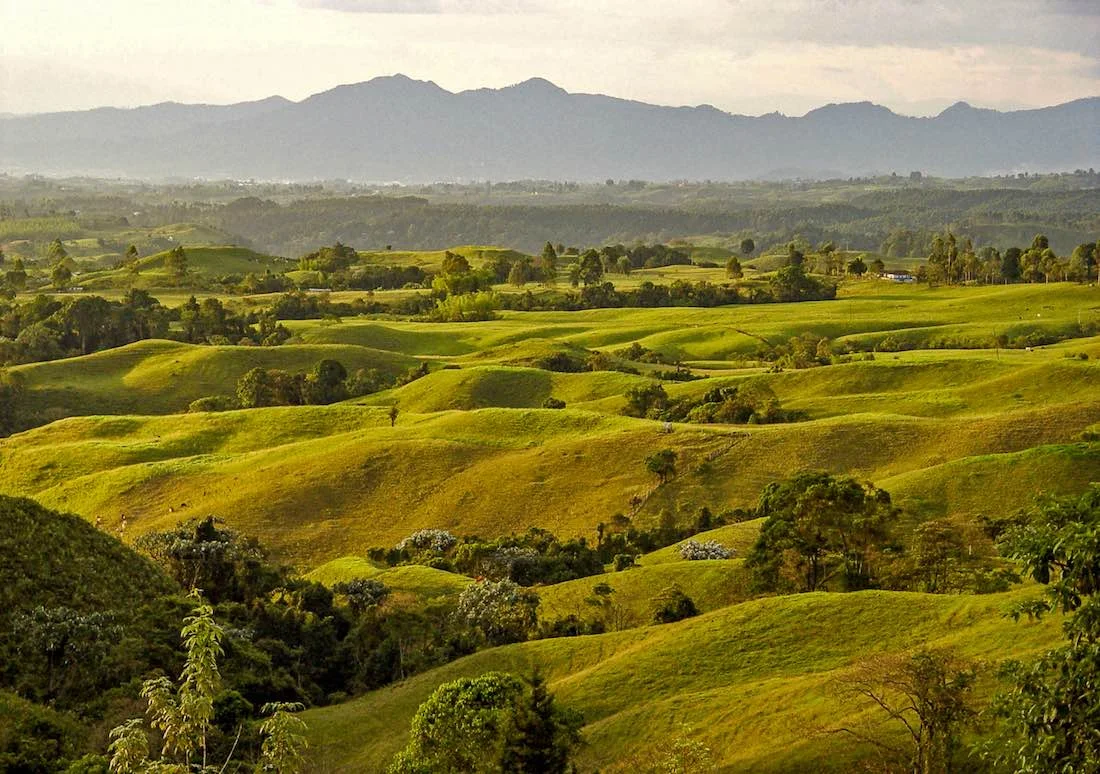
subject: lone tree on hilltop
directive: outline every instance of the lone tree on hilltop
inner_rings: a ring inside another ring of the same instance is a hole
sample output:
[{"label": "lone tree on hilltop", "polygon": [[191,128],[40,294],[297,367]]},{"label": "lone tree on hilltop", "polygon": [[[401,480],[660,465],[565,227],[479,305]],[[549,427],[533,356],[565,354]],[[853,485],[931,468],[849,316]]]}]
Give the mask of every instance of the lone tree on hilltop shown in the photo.
[{"label": "lone tree on hilltop", "polygon": [[186,275],[188,266],[188,260],[184,249],[182,245],[178,245],[170,251],[165,260],[165,269],[173,276],[179,278]]}]

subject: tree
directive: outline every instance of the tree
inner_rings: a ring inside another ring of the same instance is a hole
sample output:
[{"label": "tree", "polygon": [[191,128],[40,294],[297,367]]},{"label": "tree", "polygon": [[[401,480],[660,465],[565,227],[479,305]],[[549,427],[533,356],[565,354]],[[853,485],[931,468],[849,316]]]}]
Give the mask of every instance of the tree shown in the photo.
[{"label": "tree", "polygon": [[646,470],[658,476],[659,483],[663,485],[676,474],[676,466],[677,452],[671,449],[666,448],[646,457],[645,462]]},{"label": "tree", "polygon": [[[195,603],[192,615],[185,619],[181,634],[186,654],[184,666],[177,684],[163,676],[145,681],[140,694],[146,700],[150,726],[160,732],[162,743],[159,760],[151,760],[147,731],[140,718],[133,718],[110,731],[110,770],[112,774],[185,773],[197,768],[205,772],[213,762],[208,760],[208,738],[214,721],[215,699],[221,684],[221,676],[217,661],[224,653],[221,643],[225,632],[214,619],[213,608],[203,601],[198,590],[190,594]],[[263,740],[259,771],[293,774],[301,769],[306,741],[304,736],[305,724],[289,713],[302,709],[300,704],[267,704],[263,710],[270,715],[261,725]],[[232,761],[233,750],[222,767],[223,771]]]},{"label": "tree", "polygon": [[305,384],[307,403],[311,404],[326,405],[346,399],[348,395],[347,388],[345,383],[348,376],[346,369],[340,362],[332,359],[323,359],[317,363],[313,370],[306,378]]},{"label": "tree", "polygon": [[136,546],[157,561],[180,586],[186,589],[202,588],[210,599],[216,603],[230,601],[245,602],[268,592],[279,583],[280,579],[264,562],[266,555],[256,539],[245,539],[232,530],[218,527],[219,520],[212,517],[182,523],[170,531],[149,533],[137,539]]},{"label": "tree", "polygon": [[1006,530],[998,544],[1003,554],[1020,561],[1034,580],[1045,586],[1045,598],[1024,604],[1015,612],[1037,616],[1056,609],[1069,616],[1063,625],[1067,644],[1047,652],[1031,664],[1008,662],[1001,673],[1010,686],[994,699],[993,713],[1003,721],[996,739],[984,749],[984,756],[1024,774],[1096,771],[1100,755],[1100,706],[1094,693],[1100,681],[1100,484],[1094,484],[1079,497],[1055,498],[1043,495]]},{"label": "tree", "polygon": [[445,275],[454,275],[467,273],[471,271],[471,267],[468,260],[464,256],[448,251],[445,252],[441,267],[441,273]]},{"label": "tree", "polygon": [[751,238],[743,238],[740,243],[740,251],[743,256],[750,257],[755,252],[756,246],[754,240]]},{"label": "tree", "polygon": [[868,270],[861,254],[847,264],[847,273],[860,278]]},{"label": "tree", "polygon": [[912,568],[912,572],[917,584],[917,590],[928,593],[944,593],[954,588],[953,580],[965,560],[966,546],[961,533],[955,525],[946,520],[932,520],[920,524],[914,529],[911,546],[908,552]]},{"label": "tree", "polygon": [[395,759],[389,770],[393,774],[486,774],[499,771],[505,733],[515,704],[523,689],[521,681],[507,673],[489,672],[475,678],[465,678],[441,685],[417,710],[412,722],[409,744]]},{"label": "tree", "polygon": [[1011,247],[1006,250],[1002,259],[1001,275],[1005,282],[1014,282],[1021,278],[1021,258],[1023,254],[1020,248],[1016,247]]},{"label": "tree", "polygon": [[17,257],[12,263],[11,267],[5,274],[5,278],[8,285],[17,292],[21,292],[26,288],[27,274],[22,260]]},{"label": "tree", "polygon": [[507,281],[515,287],[521,287],[531,280],[533,272],[530,263],[525,260],[521,260],[513,263],[509,271]]},{"label": "tree", "polygon": [[883,261],[879,258],[875,258],[870,265],[871,270],[874,274],[878,276],[882,276],[885,272],[885,265]]},{"label": "tree", "polygon": [[698,615],[698,610],[693,600],[689,597],[675,584],[662,590],[653,600],[653,611],[652,622],[658,624],[662,624],[675,622]]},{"label": "tree", "polygon": [[501,773],[506,774],[527,774],[533,772],[544,774],[568,774],[574,770],[571,764],[572,754],[581,741],[580,730],[583,720],[579,713],[557,706],[543,676],[537,671],[526,679],[526,689],[516,703],[505,737],[501,761]]},{"label": "tree", "polygon": [[544,282],[552,282],[556,276],[558,252],[553,245],[548,240],[539,256],[535,267],[540,279]]},{"label": "tree", "polygon": [[165,268],[172,277],[181,278],[186,275],[188,268],[188,261],[183,245],[178,245],[168,253],[165,259]]},{"label": "tree", "polygon": [[590,249],[582,255],[578,264],[577,277],[580,282],[586,287],[592,285],[598,284],[602,278],[604,273],[604,268],[598,252]]},{"label": "tree", "polygon": [[139,253],[137,248],[135,244],[131,244],[126,248],[125,259],[127,262],[131,262],[136,261],[139,257]]},{"label": "tree", "polygon": [[467,585],[459,596],[456,608],[456,618],[466,626],[482,635],[490,645],[499,645],[526,640],[530,632],[537,627],[537,609],[539,602],[538,595],[521,587],[511,580],[492,581],[483,580]]},{"label": "tree", "polygon": [[14,433],[19,425],[20,415],[20,406],[24,393],[24,382],[21,374],[0,369],[0,438]]},{"label": "tree", "polygon": [[350,581],[337,583],[332,586],[332,591],[345,597],[354,616],[358,617],[368,610],[378,607],[389,595],[391,590],[381,581],[374,579],[357,578]]},{"label": "tree", "polygon": [[825,472],[804,472],[786,480],[768,485],[759,497],[756,515],[766,520],[745,564],[752,572],[754,585],[761,590],[808,592],[824,589],[838,575],[844,588],[850,590],[871,587],[875,581],[872,564],[875,555],[888,540],[890,524],[898,517],[888,493],[850,477],[837,478]]},{"label": "tree", "polygon": [[880,719],[900,724],[904,728],[909,745],[901,746],[877,733],[873,727],[866,730],[843,728],[837,730],[872,744],[898,761],[915,774],[951,774],[960,746],[960,734],[975,718],[977,713],[972,692],[977,672],[973,664],[945,651],[921,650],[911,654],[889,654],[865,658],[851,672],[836,680],[837,694],[880,711]]},{"label": "tree", "polygon": [[418,709],[412,721],[409,743],[389,767],[390,774],[486,774],[532,772],[563,774],[571,770],[572,753],[579,743],[580,716],[558,707],[538,674],[525,681],[507,673],[488,672],[476,678],[464,678],[440,685]]},{"label": "tree", "polygon": [[68,254],[62,242],[59,238],[55,238],[49,245],[47,251],[47,261],[51,264],[57,264],[67,259]]},{"label": "tree", "polygon": [[735,279],[739,279],[743,277],[743,270],[740,262],[736,256],[731,256],[726,264],[726,273],[728,278]]},{"label": "tree", "polygon": [[62,262],[54,266],[51,272],[51,282],[54,288],[58,290],[64,290],[69,286],[72,278],[72,271]]},{"label": "tree", "polygon": [[788,244],[788,261],[787,266],[801,269],[805,260],[804,252],[798,248],[793,241]]},{"label": "tree", "polygon": [[1079,282],[1090,282],[1092,274],[1092,267],[1097,264],[1096,245],[1092,243],[1084,243],[1077,246],[1071,255],[1067,269],[1067,278]]},{"label": "tree", "polygon": [[18,651],[23,659],[23,666],[26,671],[38,670],[42,672],[41,699],[49,704],[89,688],[89,683],[97,677],[84,665],[101,663],[107,654],[112,643],[116,642],[123,630],[114,623],[111,614],[97,612],[86,614],[64,607],[50,607],[37,606],[29,613],[17,619],[13,628]]},{"label": "tree", "polygon": [[388,418],[390,422],[391,428],[395,426],[397,420],[399,415],[399,409],[397,403],[394,403],[390,408],[388,414]]},{"label": "tree", "polygon": [[63,319],[73,330],[79,338],[81,354],[88,354],[93,351],[101,338],[111,319],[111,304],[105,299],[99,296],[82,296],[68,303],[63,310]]}]

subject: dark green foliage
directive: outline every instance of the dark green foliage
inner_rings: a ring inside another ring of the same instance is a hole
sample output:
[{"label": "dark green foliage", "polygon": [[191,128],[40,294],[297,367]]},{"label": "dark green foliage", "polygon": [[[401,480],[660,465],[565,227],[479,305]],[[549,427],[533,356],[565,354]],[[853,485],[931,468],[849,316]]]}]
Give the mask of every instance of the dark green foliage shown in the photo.
[{"label": "dark green foliage", "polygon": [[626,393],[627,405],[622,412],[628,416],[643,418],[659,418],[660,414],[667,410],[670,404],[670,400],[664,388],[659,384],[653,384],[634,388]]},{"label": "dark green foliage", "polygon": [[209,517],[182,523],[173,531],[148,533],[137,540],[136,545],[161,565],[174,579],[179,586],[185,589],[200,589],[206,597],[216,604],[223,601],[245,602],[268,593],[283,581],[279,572],[267,565],[265,552],[255,539],[244,539],[231,530],[219,527],[220,520]]},{"label": "dark green foliage", "polygon": [[584,720],[579,713],[558,707],[542,675],[536,672],[527,680],[527,689],[517,702],[505,738],[501,761],[501,771],[507,774],[527,774],[532,771],[544,774],[567,774],[572,771],[571,760],[573,752],[580,743],[580,729]]},{"label": "dark green foliage", "polygon": [[674,585],[663,589],[653,600],[653,623],[662,624],[675,622],[698,615],[698,610],[693,600],[684,593],[679,587]]},{"label": "dark green foliage", "polygon": [[579,731],[582,721],[578,714],[557,706],[542,677],[536,674],[525,682],[507,673],[490,672],[474,678],[464,678],[442,685],[421,705],[413,719],[409,744],[395,759],[389,770],[393,774],[488,774],[502,772],[560,774],[571,771],[571,758],[580,741]]},{"label": "dark green foliage", "polygon": [[20,423],[21,409],[20,405],[25,391],[22,378],[0,368],[0,437],[4,437],[16,431]]},{"label": "dark green foliage", "polygon": [[645,466],[648,471],[658,476],[660,484],[663,484],[676,475],[676,465],[677,453],[671,449],[664,449],[646,457],[645,462]]},{"label": "dark green foliage", "polygon": [[589,546],[585,538],[562,541],[545,529],[531,527],[524,534],[503,536],[492,540],[485,540],[476,536],[465,536],[459,539],[442,530],[421,530],[402,541],[393,549],[372,548],[369,552],[370,559],[393,566],[404,564],[422,564],[461,573],[468,576],[511,581],[523,586],[557,583],[603,573],[603,563],[598,550]]},{"label": "dark green foliage", "polygon": [[358,262],[358,254],[354,248],[344,245],[338,241],[332,246],[327,246],[303,256],[298,260],[298,269],[303,270],[312,270],[330,273],[348,269],[354,264]]},{"label": "dark green foliage", "polygon": [[176,587],[153,563],[135,553],[116,539],[96,529],[82,519],[48,510],[31,500],[0,496],[0,555],[4,558],[0,565],[0,628],[6,629],[15,615],[28,613],[36,607],[53,608],[65,607],[82,614],[133,609],[161,595],[171,593]]},{"label": "dark green foliage", "polygon": [[333,592],[343,596],[347,600],[348,606],[354,616],[359,617],[365,612],[379,606],[390,595],[390,589],[380,581],[372,579],[355,579],[350,581],[335,584],[332,588]]},{"label": "dark green foliage", "polygon": [[551,396],[544,401],[542,408],[551,409],[564,409],[566,406],[566,402]]},{"label": "dark green foliage", "polygon": [[760,535],[748,555],[746,566],[752,570],[754,583],[758,589],[766,591],[801,592],[824,590],[834,581],[846,591],[872,587],[876,582],[874,562],[880,552],[889,546],[891,525],[897,517],[888,493],[849,477],[835,477],[825,472],[807,472],[767,486],[761,494],[756,515],[765,519]]},{"label": "dark green foliage", "polygon": [[1100,704],[1096,700],[1096,688],[1100,680],[1100,485],[1095,484],[1078,498],[1041,497],[1004,532],[1000,544],[1003,552],[1020,561],[1032,578],[1046,587],[1045,600],[1027,607],[1028,614],[1037,615],[1049,610],[1060,610],[1069,616],[1065,624],[1066,645],[1048,652],[1030,664],[1007,663],[1002,675],[1011,685],[994,700],[994,714],[1002,721],[998,738],[985,750],[986,756],[1026,774],[1053,772],[1094,772],[1100,769],[1100,741],[1095,730],[1100,727]]},{"label": "dark green foliage", "polygon": [[[699,399],[684,398],[672,400],[659,383],[633,388],[626,393],[627,404],[623,411],[624,415],[671,422],[755,424],[766,424],[801,421],[806,416],[801,412],[783,410],[776,395],[764,382],[748,381],[739,385],[711,388]],[[689,371],[685,375],[675,380],[693,380]]]},{"label": "dark green foliage", "polygon": [[[296,405],[325,405],[344,400],[353,395],[364,395],[395,384],[394,380],[388,378],[376,370],[369,372],[359,371],[350,379],[344,366],[338,361],[326,359],[321,361],[308,373],[292,373],[277,369],[254,368],[239,377],[236,388],[236,405],[243,408]],[[219,410],[196,406],[193,410]]]},{"label": "dark green foliage", "polygon": [[178,245],[170,251],[165,259],[165,269],[172,275],[176,277],[182,277],[186,275],[188,266],[188,261],[183,245]]},{"label": "dark green foliage", "polygon": [[38,296],[30,301],[9,306],[0,305],[0,363],[13,364],[48,360],[115,347],[147,338],[165,337],[172,314],[144,291],[133,290],[120,301],[111,301],[95,296],[83,296],[63,301]]},{"label": "dark green foliage", "polygon": [[769,279],[769,284],[774,300],[782,302],[790,302],[824,300],[835,298],[836,294],[836,286],[832,283],[820,281],[806,274],[800,261],[783,267],[776,271]]},{"label": "dark green foliage", "polygon": [[65,770],[66,762],[81,753],[86,733],[70,716],[35,704],[7,691],[0,691],[0,771],[16,774],[54,774]]}]

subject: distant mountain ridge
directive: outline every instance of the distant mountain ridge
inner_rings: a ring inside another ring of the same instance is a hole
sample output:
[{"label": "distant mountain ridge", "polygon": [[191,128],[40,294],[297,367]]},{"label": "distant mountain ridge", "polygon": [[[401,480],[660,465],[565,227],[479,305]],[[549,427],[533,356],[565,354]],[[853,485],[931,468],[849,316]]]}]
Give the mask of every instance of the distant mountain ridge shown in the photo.
[{"label": "distant mountain ridge", "polygon": [[450,180],[565,179],[729,180],[786,177],[843,177],[914,170],[951,177],[1025,171],[1057,171],[1100,166],[1100,96],[1051,107],[1008,112],[975,108],[961,101],[932,118],[906,117],[869,102],[826,105],[797,118],[774,113],[757,117],[729,114],[711,106],[667,107],[600,95],[570,93],[539,77],[505,88],[450,92],[435,84],[398,75],[337,87],[295,103],[280,97],[222,106],[166,103],[132,109],[102,108],[85,111],[0,118],[0,170],[19,173],[82,174],[154,178],[185,177],[284,180],[338,179],[415,182]]}]

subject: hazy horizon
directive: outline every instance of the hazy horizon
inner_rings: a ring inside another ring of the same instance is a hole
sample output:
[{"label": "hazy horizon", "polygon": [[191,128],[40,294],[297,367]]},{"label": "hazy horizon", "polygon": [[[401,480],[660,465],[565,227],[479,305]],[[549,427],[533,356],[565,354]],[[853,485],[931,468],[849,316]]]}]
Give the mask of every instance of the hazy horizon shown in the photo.
[{"label": "hazy horizon", "polygon": [[958,101],[1003,111],[1059,104],[1100,94],[1100,5],[1086,0],[1011,0],[995,3],[984,0],[691,0],[673,7],[655,1],[584,3],[576,0],[195,0],[185,6],[163,1],[106,0],[92,7],[75,0],[7,0],[0,8],[0,22],[19,33],[0,39],[0,113],[28,114],[108,106],[129,107],[167,102],[228,104],[280,95],[295,102],[333,87],[396,73],[434,82],[450,91],[502,87],[540,76],[573,93],[596,93],[662,105],[711,105],[730,113],[759,115],[776,111],[796,117],[824,104],[870,101],[905,115],[933,115]]},{"label": "hazy horizon", "polygon": [[[155,106],[161,104],[183,104],[217,106],[224,106],[275,99],[282,99],[292,102],[302,102],[335,89],[358,86],[377,80],[392,78],[405,78],[420,83],[433,84],[450,93],[457,94],[488,89],[497,90],[517,86],[532,80],[544,80],[557,87],[563,88],[549,79],[536,75],[526,79],[497,87],[489,86],[450,90],[430,79],[415,78],[404,73],[379,74],[360,81],[338,83],[298,98],[292,98],[278,92],[252,99],[232,101],[205,101],[185,102],[170,99],[130,105],[110,104],[98,105],[87,108],[73,108],[54,111],[38,111],[22,113],[6,111],[0,111],[0,116],[13,117],[25,117],[57,112],[75,112],[102,108],[128,110]],[[898,109],[870,100],[833,100],[814,105],[805,110],[795,113],[775,109],[748,113],[725,110],[715,105],[709,105],[730,114],[758,117],[772,113],[778,113],[790,117],[802,117],[816,110],[831,105],[868,103],[887,108],[898,115],[914,117],[934,117],[954,105],[964,103],[978,109],[989,109],[1005,112],[1046,108],[1081,100],[1100,97],[1099,92],[1056,103],[1054,102],[1039,105],[1013,106],[987,105],[961,98],[947,101],[940,107],[922,112]],[[647,102],[617,94],[595,92],[573,91],[566,89],[571,94],[604,96],[612,98]],[[702,107],[711,103],[646,103],[666,107]]]}]

